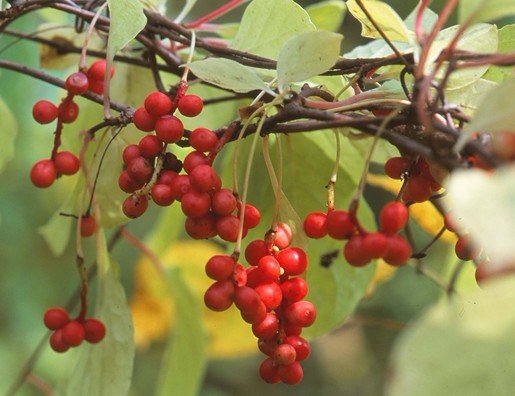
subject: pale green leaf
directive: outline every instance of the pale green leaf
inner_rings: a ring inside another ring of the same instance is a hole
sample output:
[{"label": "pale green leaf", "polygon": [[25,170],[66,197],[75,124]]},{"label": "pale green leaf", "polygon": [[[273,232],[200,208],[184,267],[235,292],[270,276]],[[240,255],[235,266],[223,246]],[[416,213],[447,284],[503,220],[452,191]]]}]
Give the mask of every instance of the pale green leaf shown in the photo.
[{"label": "pale green leaf", "polygon": [[[507,25],[498,30],[498,52],[504,53],[509,52],[515,52],[515,25]],[[491,66],[483,77],[496,82],[501,82],[506,78],[514,75],[514,70],[515,70],[513,66]]]},{"label": "pale green leaf", "polygon": [[442,301],[409,327],[401,336],[395,347],[386,395],[391,396],[430,396],[441,395],[464,396],[509,395],[513,394],[515,363],[513,357],[515,353],[515,311],[512,306],[515,296],[515,280],[513,276],[485,285],[483,289]]},{"label": "pale green leaf", "polygon": [[18,125],[16,120],[14,116],[10,110],[7,106],[2,98],[0,98],[0,117],[2,125],[2,130],[0,134],[0,173],[3,171],[6,165],[14,156],[14,144],[15,140],[18,130]]},{"label": "pale green leaf", "polygon": [[229,89],[236,92],[247,92],[258,89],[261,90],[271,91],[267,85],[256,73],[253,69],[242,65],[235,61],[222,58],[209,58],[207,59],[193,62],[188,65],[191,71],[199,78],[207,82],[223,88]]},{"label": "pale green leaf", "polygon": [[158,382],[156,395],[172,395],[193,396],[197,395],[202,381],[207,361],[207,341],[201,316],[201,308],[198,300],[192,293],[184,281],[180,269],[174,268],[169,272],[170,288],[173,294],[176,313],[175,325],[171,334],[171,339],[165,351]]},{"label": "pale green leaf", "polygon": [[447,99],[450,103],[454,103],[459,105],[465,113],[471,116],[475,113],[480,105],[480,102],[486,93],[497,86],[494,82],[482,78],[471,84],[458,89],[446,90]]},{"label": "pale green leaf", "polygon": [[[431,30],[438,19],[438,14],[432,10],[426,7],[422,16],[422,29],[427,32]],[[408,29],[414,31],[415,29],[416,17],[418,10],[418,5],[406,18],[404,21],[405,24]]]},{"label": "pale green leaf", "polygon": [[78,360],[68,380],[63,394],[78,396],[103,396],[124,395],[128,394],[132,376],[134,353],[133,327],[130,311],[127,304],[124,290],[118,276],[117,265],[110,259],[102,230],[98,236],[97,257],[99,285],[97,301],[99,305],[93,315],[105,323],[107,331],[104,340],[97,344],[82,344]]},{"label": "pale green leaf", "polygon": [[326,31],[314,31],[312,32],[304,32],[294,36],[287,41],[280,52],[277,65],[278,81],[278,85],[280,90],[284,89],[290,83],[303,81],[311,77],[322,73],[330,69],[336,62],[339,56],[341,43],[343,36],[339,34]]},{"label": "pale green leaf", "polygon": [[334,31],[338,31],[342,23],[345,16],[346,10],[345,2],[341,0],[327,0],[309,5],[305,9],[309,15],[311,20],[318,30]]},{"label": "pale green leaf", "polygon": [[285,42],[291,37],[301,32],[315,30],[315,27],[311,21],[306,11],[299,5],[292,0],[254,0],[249,5],[245,11],[241,21],[240,27],[232,43],[231,47],[239,50],[248,52],[270,58],[277,59],[280,50]]},{"label": "pale green leaf", "polygon": [[448,184],[448,191],[449,209],[453,211],[466,228],[472,239],[476,241],[479,246],[484,248],[486,252],[493,262],[503,263],[515,260],[515,251],[512,246],[515,238],[515,167],[511,166],[506,168],[502,168],[493,173],[489,173],[479,170],[471,170],[455,172],[451,175]]},{"label": "pale green leaf", "polygon": [[[362,2],[365,8],[371,16],[373,20],[390,40],[394,40],[404,42],[410,42],[410,33],[402,19],[399,16],[389,5],[381,1],[375,0],[363,0]],[[347,7],[349,11],[362,25],[362,36],[373,38],[381,38],[382,36],[355,0],[347,0]]]},{"label": "pale green leaf", "polygon": [[129,43],[145,27],[147,19],[143,12],[143,7],[142,2],[130,0],[108,0],[108,5],[110,13],[110,23],[108,44],[107,51],[109,60],[112,60],[115,54]]},{"label": "pale green leaf", "polygon": [[458,8],[458,22],[464,22],[472,17],[471,22],[485,21],[491,21],[514,15],[515,15],[515,3],[511,0],[460,0]]}]

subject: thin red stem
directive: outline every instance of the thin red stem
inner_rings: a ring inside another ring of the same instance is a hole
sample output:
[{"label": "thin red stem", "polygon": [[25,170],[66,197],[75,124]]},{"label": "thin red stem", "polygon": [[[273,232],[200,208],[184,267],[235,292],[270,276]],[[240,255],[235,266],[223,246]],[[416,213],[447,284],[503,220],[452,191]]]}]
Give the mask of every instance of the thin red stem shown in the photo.
[{"label": "thin red stem", "polygon": [[194,21],[184,24],[185,27],[192,29],[198,27],[202,24],[210,21],[218,17],[231,10],[242,3],[246,2],[246,0],[232,0],[220,7],[201,17]]}]

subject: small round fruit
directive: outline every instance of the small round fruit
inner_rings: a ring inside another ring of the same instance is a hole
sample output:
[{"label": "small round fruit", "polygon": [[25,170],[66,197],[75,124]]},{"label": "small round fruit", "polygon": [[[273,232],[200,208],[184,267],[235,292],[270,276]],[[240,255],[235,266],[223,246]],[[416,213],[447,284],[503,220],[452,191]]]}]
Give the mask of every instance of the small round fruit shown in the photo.
[{"label": "small round fruit", "polygon": [[96,220],[94,216],[90,214],[81,217],[80,232],[81,236],[84,237],[88,237],[94,234],[96,230],[97,226]]},{"label": "small round fruit", "polygon": [[70,74],[67,78],[65,82],[65,86],[70,95],[81,95],[86,92],[89,88],[89,80],[87,75],[81,72],[77,72]]},{"label": "small round fruit", "polygon": [[43,188],[49,187],[56,180],[57,172],[53,161],[49,159],[43,159],[36,162],[33,166],[30,173],[30,178],[33,184],[38,187]]},{"label": "small round fruit", "polygon": [[33,118],[40,124],[47,124],[53,122],[57,118],[59,111],[55,104],[47,100],[38,100],[34,105],[32,111]]},{"label": "small round fruit", "polygon": [[145,212],[148,207],[148,200],[145,196],[137,195],[132,194],[124,200],[122,207],[123,213],[128,217],[133,219],[141,216]]},{"label": "small round fruit", "polygon": [[[92,63],[89,67],[87,71],[87,75],[90,80],[103,81],[105,77],[106,72],[107,64],[106,60],[102,59],[99,59]],[[114,68],[111,64],[110,73],[110,78],[112,78],[114,74]]]},{"label": "small round fruit", "polygon": [[64,175],[72,175],[78,172],[80,168],[80,160],[76,155],[69,151],[60,151],[55,154],[54,159],[54,164],[57,172]]},{"label": "small round fruit", "polygon": [[159,117],[169,113],[172,108],[172,101],[168,95],[159,91],[154,91],[147,95],[144,101],[144,106],[148,113],[154,116]]},{"label": "small round fruit", "polygon": [[194,117],[198,115],[202,111],[203,107],[203,100],[197,95],[190,94],[184,96],[179,100],[178,105],[178,109],[181,114],[188,117]]},{"label": "small round fruit", "polygon": [[64,308],[60,307],[52,307],[47,309],[43,317],[43,321],[46,327],[51,330],[57,330],[63,328],[66,324],[70,322],[70,318],[68,312]]},{"label": "small round fruit", "polygon": [[303,224],[303,228],[306,234],[309,238],[318,239],[322,238],[327,235],[327,230],[326,223],[327,213],[320,211],[313,211],[307,215],[305,219]]},{"label": "small round fruit", "polygon": [[72,347],[77,346],[81,344],[85,337],[85,330],[83,324],[75,320],[71,321],[62,328],[62,339],[64,343]]},{"label": "small round fruit", "polygon": [[208,152],[213,150],[218,142],[218,138],[216,134],[211,130],[203,127],[200,127],[195,129],[190,133],[189,140],[192,147],[196,150],[204,152]]},{"label": "small round fruit", "polygon": [[106,333],[106,328],[103,322],[95,318],[88,318],[83,322],[83,326],[85,331],[85,334],[84,338],[87,342],[92,343],[97,343],[101,341],[105,337]]}]

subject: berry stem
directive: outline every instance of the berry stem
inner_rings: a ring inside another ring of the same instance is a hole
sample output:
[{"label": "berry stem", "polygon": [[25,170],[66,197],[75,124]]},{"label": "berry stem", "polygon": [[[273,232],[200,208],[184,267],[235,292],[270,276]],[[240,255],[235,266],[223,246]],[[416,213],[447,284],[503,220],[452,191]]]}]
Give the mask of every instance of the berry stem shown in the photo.
[{"label": "berry stem", "polygon": [[96,23],[103,11],[107,7],[108,3],[107,1],[101,5],[95,14],[90,23],[87,31],[85,36],[81,52],[81,56],[79,62],[79,71],[86,72],[87,70],[86,56],[87,54],[88,43],[95,28]]},{"label": "berry stem", "polygon": [[121,232],[121,236],[139,250],[150,259],[156,269],[161,275],[166,276],[166,268],[164,264],[157,253],[148,246],[145,242],[129,231],[125,228],[122,228]]},{"label": "berry stem", "polygon": [[331,175],[329,181],[327,185],[327,208],[328,212],[334,210],[335,188],[334,190],[337,179],[337,176],[340,164],[341,149],[340,134],[340,130],[335,130],[334,135],[335,133],[335,144],[336,146],[335,161]]},{"label": "berry stem", "polygon": [[239,5],[244,3],[249,0],[232,0],[227,3],[194,21],[184,24],[185,27],[191,29],[196,28],[203,24],[203,23],[211,21],[216,18],[228,12]]},{"label": "berry stem", "polygon": [[63,118],[62,116],[64,111],[69,105],[73,99],[73,95],[68,94],[62,101],[59,107],[59,113],[57,118],[57,122],[56,129],[54,133],[54,141],[53,148],[51,154],[51,160],[54,161],[56,155],[61,144],[61,138],[64,125]]}]

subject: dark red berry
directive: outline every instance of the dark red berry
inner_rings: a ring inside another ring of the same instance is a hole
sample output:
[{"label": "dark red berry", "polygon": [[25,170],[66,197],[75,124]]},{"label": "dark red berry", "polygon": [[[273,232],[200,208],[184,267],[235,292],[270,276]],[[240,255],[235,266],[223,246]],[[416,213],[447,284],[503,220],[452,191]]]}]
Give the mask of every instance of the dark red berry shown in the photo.
[{"label": "dark red berry", "polygon": [[287,384],[292,385],[298,384],[302,380],[303,376],[303,371],[302,367],[299,362],[296,361],[289,365],[279,365],[278,369],[278,373],[281,381]]},{"label": "dark red berry", "polygon": [[75,320],[71,321],[62,328],[62,339],[64,343],[72,347],[77,346],[81,344],[85,337],[85,330],[83,324]]},{"label": "dark red berry", "polygon": [[125,165],[127,165],[134,159],[142,156],[139,146],[140,145],[134,144],[128,144],[124,149],[122,153],[122,158]]},{"label": "dark red berry", "polygon": [[80,233],[82,237],[88,237],[94,234],[96,230],[97,226],[97,224],[96,220],[94,216],[90,214],[86,215],[81,216]]},{"label": "dark red berry", "polygon": [[[239,218],[234,215],[230,215],[219,217],[216,221],[216,226],[217,234],[224,240],[230,242],[236,242],[238,235],[239,228],[240,222]],[[243,237],[244,237],[246,233],[244,230]]]},{"label": "dark red berry", "polygon": [[89,80],[87,75],[81,72],[75,72],[68,76],[65,82],[65,86],[70,95],[81,95],[86,92],[89,88]]},{"label": "dark red berry", "polygon": [[204,164],[210,165],[209,162],[208,158],[204,153],[195,150],[186,155],[184,159],[183,166],[186,173],[190,174],[195,167],[199,165]]},{"label": "dark red berry", "polygon": [[204,164],[200,164],[193,169],[190,173],[190,182],[193,187],[198,190],[204,192],[213,192],[221,188],[221,181],[220,177],[214,169],[210,165]]},{"label": "dark red berry", "polygon": [[270,384],[274,384],[280,382],[280,379],[278,370],[279,366],[275,364],[274,360],[269,357],[262,362],[259,368],[259,373],[261,378],[266,382]]},{"label": "dark red berry", "polygon": [[40,124],[46,124],[50,123],[56,119],[59,113],[57,106],[53,103],[47,100],[38,100],[34,105],[32,111],[33,118]]},{"label": "dark red berry", "polygon": [[57,172],[64,175],[72,175],[78,172],[80,168],[80,160],[76,155],[69,151],[61,151],[56,153],[54,157],[54,164]]},{"label": "dark red berry", "polygon": [[191,238],[196,239],[204,239],[212,237],[216,235],[215,221],[215,217],[209,212],[208,214],[204,216],[199,218],[187,217],[185,221],[185,229],[187,233]]},{"label": "dark red berry", "polygon": [[371,252],[367,251],[364,246],[364,236],[357,234],[351,237],[347,242],[344,247],[343,251],[345,259],[350,265],[358,267],[363,266],[369,263],[372,259]]},{"label": "dark red berry", "polygon": [[275,313],[269,312],[261,322],[253,323],[252,326],[252,331],[254,335],[258,338],[267,339],[274,337],[277,333],[279,329],[279,325],[277,317]]},{"label": "dark red berry", "polygon": [[172,102],[169,96],[159,91],[154,91],[147,95],[144,101],[144,106],[148,113],[154,116],[159,117],[169,113],[172,107]]},{"label": "dark red berry", "polygon": [[43,317],[43,320],[46,327],[51,330],[57,330],[63,328],[69,321],[70,323],[70,318],[68,312],[64,308],[60,307],[52,307],[47,309]]},{"label": "dark red berry", "polygon": [[245,286],[243,287],[239,287],[235,289],[234,298],[235,304],[240,311],[247,312],[255,312],[259,310],[262,302],[258,293],[253,289],[249,287]]},{"label": "dark red berry", "polygon": [[124,200],[122,207],[123,212],[127,217],[132,218],[136,218],[141,216],[145,212],[148,207],[148,200],[145,196],[137,195],[132,194]]},{"label": "dark red berry", "polygon": [[235,289],[232,281],[228,280],[222,280],[214,283],[207,289],[204,295],[204,301],[206,306],[210,309],[214,311],[224,311],[228,309],[232,304],[234,300],[234,295]]},{"label": "dark red berry", "polygon": [[203,101],[198,95],[189,94],[182,97],[178,102],[178,109],[182,115],[189,117],[194,117],[198,115],[202,111],[203,107]]},{"label": "dark red berry", "polygon": [[163,148],[163,143],[154,135],[146,135],[139,141],[138,146],[140,152],[142,156],[148,159],[151,159],[157,156],[162,152]]},{"label": "dark red berry", "polygon": [[[243,219],[244,224],[244,227],[248,229],[255,228],[259,223],[261,216],[259,211],[254,205],[247,203],[245,204],[244,221]],[[240,208],[238,208],[238,218],[240,215]]]},{"label": "dark red berry", "polygon": [[471,260],[478,256],[479,251],[474,245],[469,235],[465,234],[460,236],[456,242],[455,247],[455,252],[457,257],[464,261]]},{"label": "dark red berry", "polygon": [[400,179],[404,176],[402,175],[407,172],[409,168],[412,161],[406,157],[392,157],[385,162],[384,167],[386,175],[393,179]]},{"label": "dark red berry", "polygon": [[388,249],[388,237],[383,233],[378,231],[369,233],[363,236],[362,245],[363,250],[366,251],[371,258],[381,258],[387,253]]},{"label": "dark red berry", "polygon": [[101,341],[105,337],[106,331],[105,326],[102,321],[94,318],[88,318],[83,322],[83,326],[85,331],[85,340],[90,343],[97,343]]},{"label": "dark red berry", "polygon": [[184,133],[184,127],[180,119],[172,115],[163,115],[156,120],[155,127],[156,136],[164,143],[175,143],[179,141],[182,137]]},{"label": "dark red berry", "polygon": [[208,214],[211,204],[211,199],[210,194],[193,189],[188,192],[184,194],[181,200],[181,208],[183,212],[186,216],[191,217],[197,218],[202,217]]},{"label": "dark red berry", "polygon": [[338,209],[328,212],[326,219],[326,226],[328,235],[332,238],[340,240],[349,239],[355,232],[355,227],[348,212],[348,211]]},{"label": "dark red berry", "polygon": [[139,106],[135,111],[133,115],[133,121],[136,127],[140,130],[144,132],[150,132],[154,130],[157,117],[153,116],[146,110],[144,106]]},{"label": "dark red berry", "polygon": [[166,184],[157,184],[157,183],[152,186],[151,193],[152,199],[157,205],[162,206],[167,206],[171,205],[174,201],[171,187]]},{"label": "dark red berry", "polygon": [[63,123],[70,123],[74,122],[77,118],[79,114],[79,106],[73,101],[64,101],[59,107],[59,116],[61,119]]},{"label": "dark red berry", "polygon": [[145,183],[144,181],[138,181],[131,177],[127,170],[125,170],[120,173],[118,180],[118,184],[121,190],[128,193],[132,193],[139,189],[143,187]]},{"label": "dark red berry", "polygon": [[298,336],[289,335],[283,339],[284,343],[292,345],[296,351],[296,360],[299,361],[305,360],[309,355],[311,351],[310,345],[308,341],[302,337]]},{"label": "dark red berry", "polygon": [[67,351],[70,347],[70,346],[63,341],[63,330],[59,329],[54,332],[51,334],[49,342],[51,347],[55,352],[62,353]]},{"label": "dark red berry", "polygon": [[172,190],[172,194],[175,201],[181,201],[184,195],[192,189],[192,187],[190,183],[190,179],[188,175],[180,174],[172,180],[170,186]]},{"label": "dark red berry", "polygon": [[150,162],[146,159],[142,157],[137,157],[130,161],[130,162],[127,166],[127,171],[131,178],[138,182],[145,182],[149,181],[152,175],[154,169]]},{"label": "dark red berry", "polygon": [[255,240],[250,242],[247,246],[245,250],[245,257],[247,261],[250,265],[257,266],[261,258],[269,253],[266,244],[265,240]]},{"label": "dark red berry", "polygon": [[230,189],[223,188],[215,191],[212,197],[211,207],[214,213],[219,216],[225,216],[231,214],[235,210],[237,206],[237,202],[236,198],[233,193]]},{"label": "dark red berry", "polygon": [[384,261],[391,265],[398,266],[406,263],[412,255],[412,251],[411,247],[408,242],[405,238],[398,234],[388,236],[388,249],[387,253],[383,257]]},{"label": "dark red berry", "polygon": [[213,150],[218,142],[218,138],[215,133],[211,129],[200,127],[195,129],[190,133],[189,140],[192,147],[196,150],[204,152],[208,152]]},{"label": "dark red berry", "polygon": [[206,274],[212,279],[217,280],[224,280],[229,278],[232,274],[234,269],[235,263],[234,259],[228,255],[216,255],[211,257],[206,264],[205,269]]},{"label": "dark red berry", "polygon": [[43,188],[49,187],[56,180],[57,172],[53,161],[49,159],[43,159],[36,162],[31,169],[30,178],[33,184],[38,187]]}]

